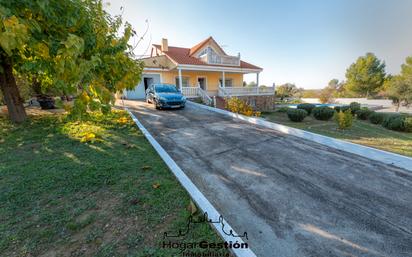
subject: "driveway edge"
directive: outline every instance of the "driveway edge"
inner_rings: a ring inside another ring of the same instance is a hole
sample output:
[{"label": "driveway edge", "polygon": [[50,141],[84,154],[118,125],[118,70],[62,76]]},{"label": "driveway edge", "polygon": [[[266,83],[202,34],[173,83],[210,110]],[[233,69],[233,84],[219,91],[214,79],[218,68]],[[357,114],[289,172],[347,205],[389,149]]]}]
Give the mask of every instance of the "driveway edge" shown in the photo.
[{"label": "driveway edge", "polygon": [[[238,235],[223,217],[196,186],[177,164],[170,156],[136,117],[127,107],[123,107],[129,114],[135,123],[162,159],[173,173],[180,183],[186,190],[202,211],[208,214],[208,218],[214,221],[220,221],[218,222],[210,222],[221,238],[228,242],[232,241],[232,242],[236,241],[240,244],[244,243],[241,237],[232,237],[231,235]],[[238,249],[233,248],[229,250],[239,257],[256,257],[255,253],[250,248]],[[228,231],[228,233],[224,232]]]},{"label": "driveway edge", "polygon": [[374,160],[412,171],[412,158],[366,146],[361,145],[337,139],[290,127],[272,122],[267,121],[261,118],[249,117],[239,114],[193,102],[187,100],[187,103],[195,107],[208,110],[238,119],[244,121],[278,131],[287,134],[312,141],[324,145],[351,153]]}]

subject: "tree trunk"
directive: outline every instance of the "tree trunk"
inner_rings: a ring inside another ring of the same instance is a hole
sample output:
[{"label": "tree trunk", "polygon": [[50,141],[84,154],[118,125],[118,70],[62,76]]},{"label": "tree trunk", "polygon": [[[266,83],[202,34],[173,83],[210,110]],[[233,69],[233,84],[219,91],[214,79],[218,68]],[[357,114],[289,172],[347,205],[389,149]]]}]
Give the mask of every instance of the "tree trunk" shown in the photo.
[{"label": "tree trunk", "polygon": [[399,100],[396,105],[396,112],[399,112],[400,107],[401,103],[401,101]]},{"label": "tree trunk", "polygon": [[25,121],[27,117],[23,104],[24,102],[20,95],[14,76],[12,70],[12,63],[9,57],[4,54],[0,54],[0,88],[3,94],[4,100],[6,104],[8,109],[9,117],[13,122],[19,123]]}]

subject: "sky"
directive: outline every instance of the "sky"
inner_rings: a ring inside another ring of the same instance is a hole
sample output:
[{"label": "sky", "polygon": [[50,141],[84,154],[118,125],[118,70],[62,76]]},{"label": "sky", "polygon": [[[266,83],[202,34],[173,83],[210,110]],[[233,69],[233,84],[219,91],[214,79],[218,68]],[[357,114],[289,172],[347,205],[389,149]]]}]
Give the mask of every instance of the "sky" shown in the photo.
[{"label": "sky", "polygon": [[[385,61],[387,73],[396,74],[407,56],[412,56],[412,0],[291,0],[287,1],[233,0],[176,0],[172,1],[148,0],[105,0],[107,4],[106,9],[111,15],[122,14],[125,20],[132,24],[138,36],[142,36],[148,26],[148,32],[135,50],[136,55],[150,54],[146,51],[152,43],[159,44],[162,38],[167,38],[170,46],[191,47],[211,35],[223,48],[227,54],[234,55],[240,52],[241,59],[264,68],[259,78],[261,84],[270,85],[274,83],[278,85],[288,82],[307,89],[323,88],[333,77],[344,81],[346,69],[360,56],[372,51],[380,59]],[[256,75],[246,75],[245,80],[249,82],[256,79]]]}]

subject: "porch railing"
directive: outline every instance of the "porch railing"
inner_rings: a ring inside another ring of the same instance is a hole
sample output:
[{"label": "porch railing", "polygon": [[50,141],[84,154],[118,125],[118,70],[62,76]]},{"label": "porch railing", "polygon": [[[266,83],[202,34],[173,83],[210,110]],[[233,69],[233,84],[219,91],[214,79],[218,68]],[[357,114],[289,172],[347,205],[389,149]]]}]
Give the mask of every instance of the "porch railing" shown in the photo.
[{"label": "porch railing", "polygon": [[227,97],[229,96],[225,89],[225,88],[219,86],[218,89],[218,96],[223,97]]},{"label": "porch railing", "polygon": [[190,98],[198,97],[199,95],[199,87],[182,87],[182,94],[187,97]]},{"label": "porch railing", "polygon": [[222,97],[234,96],[238,96],[259,95],[273,95],[274,93],[274,89],[270,87],[224,87],[226,88],[220,87],[219,86],[218,95]]},{"label": "porch railing", "polygon": [[182,87],[182,94],[188,98],[193,98],[200,97],[204,103],[208,105],[212,105],[212,100],[213,99],[206,94],[208,93],[198,86],[194,87]]},{"label": "porch railing", "polygon": [[211,97],[208,96],[207,92],[203,90],[203,89],[199,87],[198,90],[199,95],[204,103],[207,105],[211,106],[212,105],[212,101],[213,101]]}]

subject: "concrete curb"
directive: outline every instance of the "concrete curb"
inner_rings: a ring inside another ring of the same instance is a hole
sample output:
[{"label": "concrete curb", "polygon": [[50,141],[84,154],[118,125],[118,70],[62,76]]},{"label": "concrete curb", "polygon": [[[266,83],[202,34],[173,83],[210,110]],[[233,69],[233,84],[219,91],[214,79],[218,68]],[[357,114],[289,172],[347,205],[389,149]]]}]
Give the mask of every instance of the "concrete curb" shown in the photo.
[{"label": "concrete curb", "polygon": [[279,124],[267,121],[261,118],[249,117],[224,110],[200,104],[188,101],[187,102],[188,104],[198,108],[204,109],[228,116],[254,124],[279,131],[283,133],[313,141],[317,143],[358,155],[367,158],[378,161],[411,171],[412,171],[412,158],[389,152],[341,140],[313,133]]},{"label": "concrete curb", "polygon": [[[154,138],[127,107],[124,107],[138,127],[166,164],[173,173],[180,183],[186,190],[202,211],[208,214],[209,219],[216,221],[220,221],[223,223],[210,223],[222,238],[223,239],[228,242],[232,241],[233,243],[237,242],[241,244],[245,242],[239,237],[234,237],[229,234],[238,235],[222,216],[200,191],[190,179],[170,156]],[[237,257],[256,257],[255,253],[250,248],[244,249],[238,249],[232,248],[231,250]],[[225,233],[226,231],[229,235]]]}]

